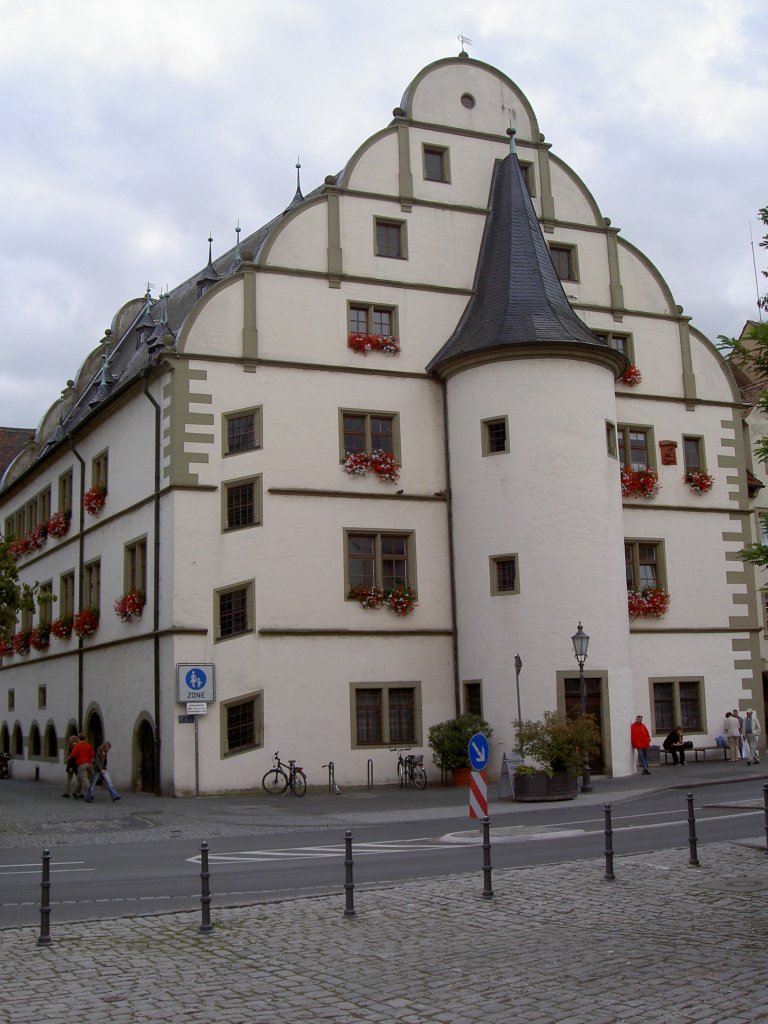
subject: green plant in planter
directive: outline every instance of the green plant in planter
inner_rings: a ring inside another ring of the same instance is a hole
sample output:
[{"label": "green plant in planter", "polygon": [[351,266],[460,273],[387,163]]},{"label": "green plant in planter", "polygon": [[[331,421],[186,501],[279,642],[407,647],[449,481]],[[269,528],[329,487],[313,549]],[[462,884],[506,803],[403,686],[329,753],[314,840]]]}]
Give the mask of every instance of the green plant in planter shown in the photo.
[{"label": "green plant in planter", "polygon": [[[595,719],[591,716],[568,718],[554,711],[548,711],[540,721],[528,720],[514,723],[517,736],[517,748],[522,756],[534,759],[548,775],[558,772],[566,772],[573,776],[580,774],[583,763],[584,753],[591,754],[600,750],[600,735]],[[522,766],[523,771],[517,770],[521,774],[531,774],[530,766]]]},{"label": "green plant in planter", "polygon": [[482,733],[489,738],[493,731],[487,722],[479,716],[466,713],[458,717],[431,726],[428,731],[428,743],[433,753],[433,758],[437,766],[443,769],[468,768],[470,764],[468,757],[468,746],[470,738],[477,733]]}]

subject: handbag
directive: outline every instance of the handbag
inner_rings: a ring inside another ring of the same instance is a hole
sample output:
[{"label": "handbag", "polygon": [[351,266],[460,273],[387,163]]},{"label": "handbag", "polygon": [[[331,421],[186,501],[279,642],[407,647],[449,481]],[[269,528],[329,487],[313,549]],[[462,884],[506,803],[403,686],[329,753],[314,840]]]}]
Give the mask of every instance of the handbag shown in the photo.
[{"label": "handbag", "polygon": [[685,741],[683,745],[683,749],[688,750],[692,750],[694,745],[693,742],[689,740],[690,741]]}]

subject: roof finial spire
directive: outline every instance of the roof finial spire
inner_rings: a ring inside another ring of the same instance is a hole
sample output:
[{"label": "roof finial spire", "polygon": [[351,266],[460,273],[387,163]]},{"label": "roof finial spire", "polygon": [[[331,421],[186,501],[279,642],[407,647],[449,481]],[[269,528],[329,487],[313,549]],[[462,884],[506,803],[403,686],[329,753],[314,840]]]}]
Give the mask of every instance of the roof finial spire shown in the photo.
[{"label": "roof finial spire", "polygon": [[239,261],[241,260],[240,239],[241,228],[239,222],[239,217],[237,221],[236,232],[237,240],[236,242],[235,259]]},{"label": "roof finial spire", "polygon": [[461,44],[461,49],[460,56],[469,57],[465,50],[465,45],[473,45],[473,41],[461,33],[457,37]]},{"label": "roof finial spire", "polygon": [[209,234],[208,238],[209,246],[209,257],[208,264],[212,266],[212,243],[213,239],[212,236],[212,232],[209,228]]},{"label": "roof finial spire", "polygon": [[291,202],[285,212],[287,212],[304,202],[304,197],[301,190],[300,181],[300,173],[301,165],[299,156],[297,156],[297,162],[295,166],[297,171],[297,185],[296,192]]},{"label": "roof finial spire", "polygon": [[510,120],[510,126],[507,130],[506,134],[507,133],[510,139],[510,155],[516,155],[516,148],[515,141],[516,129],[512,128],[511,119]]}]

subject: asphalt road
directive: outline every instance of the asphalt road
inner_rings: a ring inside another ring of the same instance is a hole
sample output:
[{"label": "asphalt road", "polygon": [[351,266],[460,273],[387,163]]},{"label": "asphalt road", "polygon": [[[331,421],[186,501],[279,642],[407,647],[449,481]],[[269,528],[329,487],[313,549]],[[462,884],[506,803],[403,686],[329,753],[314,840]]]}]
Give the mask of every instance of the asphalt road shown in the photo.
[{"label": "asphalt road", "polygon": [[[107,845],[50,843],[52,920],[58,924],[87,919],[200,908],[200,843],[174,839],[151,842],[112,842]],[[270,834],[217,838],[208,842],[212,907],[240,905],[321,893],[337,893],[343,902],[345,871],[344,828],[318,823],[318,827],[276,829]],[[479,890],[483,890],[481,828],[463,816],[353,826],[354,882],[359,890],[397,882],[477,871]],[[491,821],[491,858],[494,869],[599,858],[605,850],[605,815],[602,805],[574,802],[536,806],[512,815],[497,814]],[[688,857],[688,809],[685,791],[670,789],[621,801],[612,806],[613,849],[616,856],[682,847]],[[699,859],[705,861],[707,844],[741,838],[758,839],[765,834],[765,814],[756,797],[755,783],[748,781],[698,788],[694,796]],[[37,923],[41,890],[41,858],[37,850],[0,849],[0,913],[3,927]]]}]

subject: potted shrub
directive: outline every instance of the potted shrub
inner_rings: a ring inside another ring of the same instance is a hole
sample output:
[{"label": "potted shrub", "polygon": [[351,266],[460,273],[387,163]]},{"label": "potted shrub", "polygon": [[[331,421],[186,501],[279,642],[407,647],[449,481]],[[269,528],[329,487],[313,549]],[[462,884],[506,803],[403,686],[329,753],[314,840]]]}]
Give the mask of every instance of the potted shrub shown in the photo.
[{"label": "potted shrub", "polygon": [[493,731],[486,721],[479,716],[466,713],[456,718],[432,725],[428,731],[428,743],[433,753],[433,759],[436,765],[443,770],[450,770],[453,775],[454,785],[468,785],[470,768],[468,753],[469,739],[478,732],[490,737]]},{"label": "potted shrub", "polygon": [[555,800],[572,799],[577,795],[576,778],[580,775],[585,751],[588,755],[600,750],[600,734],[593,716],[568,717],[553,711],[547,711],[541,720],[516,722],[517,748],[522,756],[536,762],[535,766],[525,764],[517,767],[515,774],[515,799],[521,801]]}]

